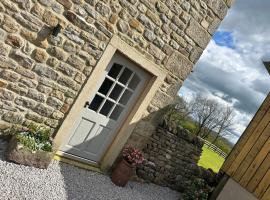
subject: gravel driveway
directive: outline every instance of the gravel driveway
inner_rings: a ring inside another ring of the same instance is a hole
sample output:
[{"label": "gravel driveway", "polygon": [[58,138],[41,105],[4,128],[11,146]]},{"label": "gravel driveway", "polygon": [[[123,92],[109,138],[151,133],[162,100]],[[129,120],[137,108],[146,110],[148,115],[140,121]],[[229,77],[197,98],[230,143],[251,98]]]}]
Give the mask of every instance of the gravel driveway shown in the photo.
[{"label": "gravel driveway", "polygon": [[65,164],[60,162],[54,161],[47,170],[43,170],[30,167],[22,166],[4,161],[3,156],[3,152],[7,144],[0,139],[0,200],[64,200],[72,200],[121,200],[178,200],[180,196],[178,192],[152,184],[143,184],[134,182],[130,182],[125,188],[117,187],[111,182],[109,177],[90,171],[85,170]]}]

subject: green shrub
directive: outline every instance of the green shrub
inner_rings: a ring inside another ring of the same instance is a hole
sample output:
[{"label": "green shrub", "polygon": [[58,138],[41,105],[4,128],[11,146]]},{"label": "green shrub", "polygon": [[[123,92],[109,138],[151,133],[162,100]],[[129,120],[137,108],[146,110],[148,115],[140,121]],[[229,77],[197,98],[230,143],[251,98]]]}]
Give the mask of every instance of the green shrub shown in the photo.
[{"label": "green shrub", "polygon": [[209,195],[209,194],[213,189],[209,186],[208,185],[205,180],[199,178],[195,178],[188,189],[187,189],[183,195],[183,199],[186,200],[207,200]]},{"label": "green shrub", "polygon": [[189,131],[189,132],[194,134],[196,131],[196,126],[193,122],[186,120],[182,120],[181,122],[180,120],[180,125],[185,129]]},{"label": "green shrub", "polygon": [[43,150],[43,151],[52,152],[52,147],[51,130],[47,128],[41,126],[37,126],[33,124],[32,124],[25,128],[20,129],[22,130],[17,130],[15,134],[18,141],[18,142],[26,148],[32,151]]}]

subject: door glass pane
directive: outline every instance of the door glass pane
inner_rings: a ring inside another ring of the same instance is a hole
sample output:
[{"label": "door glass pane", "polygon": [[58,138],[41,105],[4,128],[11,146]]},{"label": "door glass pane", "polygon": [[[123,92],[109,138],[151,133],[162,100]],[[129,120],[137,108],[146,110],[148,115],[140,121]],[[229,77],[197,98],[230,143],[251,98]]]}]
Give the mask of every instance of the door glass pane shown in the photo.
[{"label": "door glass pane", "polygon": [[124,109],[124,108],[118,105],[114,108],[114,109],[110,116],[111,119],[116,120],[117,120]]},{"label": "door glass pane", "polygon": [[116,84],[109,96],[111,98],[115,100],[117,100],[124,88],[118,84]]},{"label": "door glass pane", "polygon": [[122,66],[118,64],[113,64],[113,65],[110,70],[108,74],[108,76],[112,77],[112,78],[116,79],[120,72],[123,66]]},{"label": "door glass pane", "polygon": [[128,86],[130,88],[134,90],[135,90],[138,85],[140,81],[140,78],[135,74],[132,78]]},{"label": "door glass pane", "polygon": [[108,100],[106,100],[106,101],[99,113],[103,115],[107,116],[108,114],[111,110],[114,105],[114,103]]},{"label": "door glass pane", "polygon": [[97,111],[99,107],[103,101],[104,98],[98,95],[95,95],[95,96],[90,105],[89,104],[89,109],[94,110],[92,111]]},{"label": "door glass pane", "polygon": [[120,100],[119,99],[119,103],[124,104],[122,105],[126,105],[132,95],[132,92],[128,90],[125,90],[125,91],[122,96]]},{"label": "door glass pane", "polygon": [[119,79],[119,82],[123,84],[126,84],[127,83],[129,79],[132,74],[132,71],[127,68],[125,68]]},{"label": "door glass pane", "polygon": [[113,81],[109,80],[110,79],[106,78],[99,89],[98,92],[102,94],[107,95],[108,92],[113,84]]}]

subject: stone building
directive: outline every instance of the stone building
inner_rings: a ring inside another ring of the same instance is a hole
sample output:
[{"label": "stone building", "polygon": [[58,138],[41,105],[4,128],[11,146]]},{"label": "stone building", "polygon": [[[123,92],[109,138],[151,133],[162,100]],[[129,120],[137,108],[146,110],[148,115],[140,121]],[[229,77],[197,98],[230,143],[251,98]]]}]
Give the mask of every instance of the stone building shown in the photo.
[{"label": "stone building", "polygon": [[55,134],[55,141],[59,148],[58,155],[83,163],[97,165],[104,171],[111,166],[124,145],[128,143],[141,147],[155,128],[158,117],[162,109],[172,101],[177,92],[199,58],[233,1],[230,0],[78,0],[1,0],[0,5],[0,118],[0,129],[2,133],[13,124],[26,125],[30,123],[42,124],[52,128]]}]

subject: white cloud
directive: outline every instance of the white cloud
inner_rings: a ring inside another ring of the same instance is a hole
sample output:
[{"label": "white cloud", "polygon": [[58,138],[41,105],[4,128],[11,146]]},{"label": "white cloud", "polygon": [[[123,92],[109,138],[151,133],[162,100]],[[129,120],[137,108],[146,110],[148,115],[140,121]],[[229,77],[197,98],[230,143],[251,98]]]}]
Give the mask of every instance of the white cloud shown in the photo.
[{"label": "white cloud", "polygon": [[263,65],[262,60],[266,58],[270,58],[270,28],[269,24],[270,14],[270,1],[260,0],[237,0],[218,30],[232,32],[235,43],[235,48],[231,48],[224,46],[219,46],[212,40],[198,62],[194,71],[185,82],[180,92],[181,96],[185,97],[190,101],[196,93],[202,93],[211,98],[215,98],[220,102],[226,103],[234,106],[237,122],[234,127],[234,132],[240,136],[270,90],[270,77]]}]

